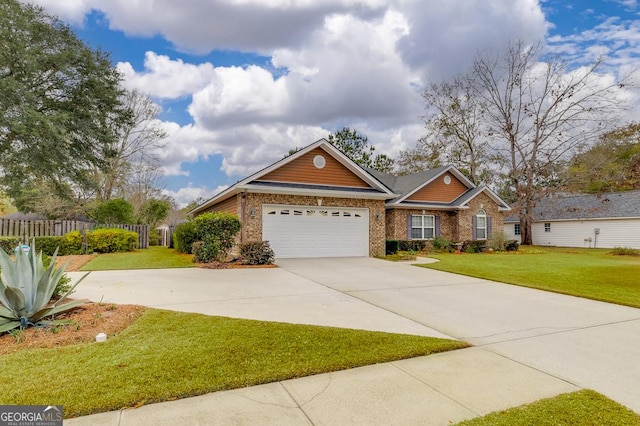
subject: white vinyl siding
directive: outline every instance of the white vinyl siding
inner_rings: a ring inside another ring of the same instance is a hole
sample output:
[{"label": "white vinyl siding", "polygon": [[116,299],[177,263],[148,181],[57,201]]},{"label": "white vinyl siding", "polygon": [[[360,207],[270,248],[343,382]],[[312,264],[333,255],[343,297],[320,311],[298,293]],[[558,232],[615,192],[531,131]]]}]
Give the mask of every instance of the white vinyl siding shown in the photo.
[{"label": "white vinyl siding", "polygon": [[277,258],[308,257],[328,257],[369,256],[369,210],[363,208],[303,206],[287,206],[265,205],[263,209],[263,239],[269,241],[272,248]]},{"label": "white vinyl siding", "polygon": [[[640,218],[635,219],[613,219],[558,221],[546,222],[551,224],[551,232],[545,232],[545,222],[537,222],[532,225],[532,240],[534,245],[543,245],[567,247],[596,247],[601,248],[628,247],[640,249]],[[520,240],[520,236],[514,235],[514,223],[508,223],[503,227],[508,239]],[[600,228],[600,233],[596,237],[595,228]]]}]

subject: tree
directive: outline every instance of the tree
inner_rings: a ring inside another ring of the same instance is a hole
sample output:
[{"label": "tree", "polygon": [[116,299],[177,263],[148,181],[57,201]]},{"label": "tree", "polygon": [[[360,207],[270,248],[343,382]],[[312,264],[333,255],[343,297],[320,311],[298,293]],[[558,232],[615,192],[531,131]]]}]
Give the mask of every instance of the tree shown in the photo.
[{"label": "tree", "polygon": [[633,123],[606,133],[601,136],[596,144],[586,151],[574,156],[566,170],[562,180],[566,183],[565,188],[570,191],[594,193],[622,191],[636,189],[640,189],[640,123]]},{"label": "tree", "polygon": [[389,174],[393,170],[394,164],[394,160],[383,153],[374,156],[375,147],[369,145],[367,136],[359,133],[345,126],[344,128],[334,133],[328,135],[328,141],[337,148],[358,165],[378,170]]},{"label": "tree", "polygon": [[570,156],[614,123],[614,116],[625,107],[620,93],[630,81],[628,76],[616,82],[610,76],[604,78],[599,74],[603,64],[602,58],[587,66],[571,69],[567,63],[558,58],[550,58],[540,62],[543,47],[539,44],[529,46],[520,40],[509,44],[504,52],[486,51],[477,55],[470,71],[465,77],[473,91],[473,96],[479,100],[483,113],[483,125],[486,129],[486,134],[496,146],[496,153],[504,163],[508,182],[517,197],[515,209],[520,219],[522,244],[532,244],[531,228],[534,207],[540,198],[558,187],[559,172]]},{"label": "tree", "polygon": [[134,222],[134,214],[133,205],[120,197],[112,200],[105,201],[97,205],[97,207],[93,210],[92,217],[95,221],[101,224],[130,224]]},{"label": "tree", "polygon": [[55,189],[64,189],[64,184],[85,185],[88,181],[88,165],[100,164],[104,147],[113,141],[115,136],[109,123],[123,115],[120,106],[120,75],[112,65],[107,54],[99,50],[94,50],[84,44],[69,27],[40,8],[12,0],[3,0],[0,4],[0,169],[3,177],[2,184],[11,197],[20,193],[26,178],[50,178]]},{"label": "tree", "polygon": [[[118,136],[105,147],[103,154],[103,161],[100,167],[95,168],[93,173],[97,199],[103,201],[108,200],[115,196],[121,197],[126,196],[128,191],[140,194],[140,187],[150,184],[155,188],[160,174],[160,163],[158,157],[159,150],[165,146],[162,141],[167,135],[157,119],[159,113],[159,109],[148,96],[135,90],[124,93],[121,99],[126,117],[116,116],[111,124],[114,132]],[[148,187],[140,204],[149,198]]]},{"label": "tree", "polygon": [[413,173],[447,164],[451,164],[457,167],[475,184],[488,183],[492,176],[490,169],[491,164],[488,140],[483,134],[482,117],[482,106],[475,93],[472,81],[463,76],[454,78],[451,82],[430,83],[424,90],[422,95],[429,110],[425,118],[426,135],[421,138],[415,148],[400,153],[399,167],[401,173]]},{"label": "tree", "polygon": [[140,223],[149,225],[155,228],[162,220],[166,218],[171,207],[170,201],[165,199],[161,200],[159,199],[147,199],[142,205],[138,213],[138,222]]}]

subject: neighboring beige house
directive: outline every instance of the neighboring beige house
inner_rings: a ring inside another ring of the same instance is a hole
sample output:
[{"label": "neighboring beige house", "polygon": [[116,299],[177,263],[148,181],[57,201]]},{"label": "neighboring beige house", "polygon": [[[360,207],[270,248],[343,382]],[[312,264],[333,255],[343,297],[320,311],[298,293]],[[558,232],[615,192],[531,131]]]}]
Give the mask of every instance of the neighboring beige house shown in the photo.
[{"label": "neighboring beige house", "polygon": [[[606,248],[621,247],[640,248],[640,190],[623,192],[596,194],[564,194],[551,196],[540,200],[534,210],[534,221],[532,225],[532,241],[534,245],[542,245],[572,247],[594,247]],[[505,219],[504,230],[508,238],[520,240],[521,229],[518,217],[514,216]]]},{"label": "neighboring beige house", "polygon": [[452,165],[415,174],[399,177],[360,167],[327,141],[322,139],[240,181],[210,199],[190,212],[193,216],[210,211],[224,211],[237,215],[243,224],[239,242],[268,240],[277,257],[320,257],[373,256],[384,255],[386,239],[411,239],[430,240],[439,235],[454,241],[488,238],[493,229],[503,229],[503,213],[510,210],[509,206],[487,187],[477,187]]}]

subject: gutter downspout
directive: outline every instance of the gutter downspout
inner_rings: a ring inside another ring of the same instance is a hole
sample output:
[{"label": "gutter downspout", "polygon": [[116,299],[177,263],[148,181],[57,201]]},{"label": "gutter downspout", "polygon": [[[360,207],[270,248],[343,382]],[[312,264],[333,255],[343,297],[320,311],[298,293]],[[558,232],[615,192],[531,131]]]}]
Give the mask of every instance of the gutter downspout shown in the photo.
[{"label": "gutter downspout", "polygon": [[246,194],[246,190],[244,190],[241,194],[241,204],[240,208],[241,212],[241,217],[242,229],[240,235],[240,244],[244,243],[245,226],[244,225],[246,224],[245,220]]}]

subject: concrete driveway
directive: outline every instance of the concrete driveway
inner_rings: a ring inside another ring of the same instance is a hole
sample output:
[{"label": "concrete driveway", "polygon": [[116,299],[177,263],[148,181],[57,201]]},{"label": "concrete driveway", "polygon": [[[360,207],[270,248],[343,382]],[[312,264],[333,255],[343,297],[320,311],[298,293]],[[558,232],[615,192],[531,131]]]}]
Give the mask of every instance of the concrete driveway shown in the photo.
[{"label": "concrete driveway", "polygon": [[278,261],[281,268],[298,276],[315,282],[445,333],[582,387],[596,390],[640,413],[640,309],[626,307],[431,270],[367,258],[350,258],[346,259],[287,259]]},{"label": "concrete driveway", "polygon": [[[640,310],[473,278],[369,258],[328,259],[279,259],[277,269],[223,270],[185,269],[93,272],[78,288],[74,296],[109,303],[134,303],[158,308],[244,318],[355,328],[441,337],[451,336],[476,344],[478,350],[491,352],[580,387],[594,389],[640,413]],[[71,273],[75,278],[82,274]]]}]

